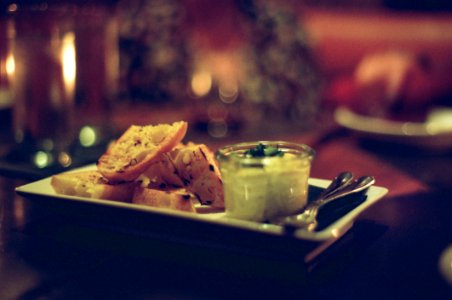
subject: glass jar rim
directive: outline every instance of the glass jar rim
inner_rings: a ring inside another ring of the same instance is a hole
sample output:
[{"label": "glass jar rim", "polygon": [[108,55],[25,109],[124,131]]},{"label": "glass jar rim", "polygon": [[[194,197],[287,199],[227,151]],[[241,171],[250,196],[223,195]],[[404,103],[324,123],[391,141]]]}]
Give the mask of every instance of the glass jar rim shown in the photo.
[{"label": "glass jar rim", "polygon": [[263,159],[280,158],[279,156],[249,157],[242,156],[238,155],[230,155],[233,153],[242,153],[249,149],[257,146],[261,144],[265,146],[271,146],[275,147],[280,150],[283,150],[283,153],[290,152],[286,150],[292,150],[291,155],[291,159],[308,158],[311,162],[314,158],[316,153],[314,149],[307,145],[299,143],[275,140],[276,141],[267,140],[262,141],[253,141],[227,145],[219,148],[216,152],[216,157],[219,162],[231,160],[231,159],[236,160],[259,161]]}]

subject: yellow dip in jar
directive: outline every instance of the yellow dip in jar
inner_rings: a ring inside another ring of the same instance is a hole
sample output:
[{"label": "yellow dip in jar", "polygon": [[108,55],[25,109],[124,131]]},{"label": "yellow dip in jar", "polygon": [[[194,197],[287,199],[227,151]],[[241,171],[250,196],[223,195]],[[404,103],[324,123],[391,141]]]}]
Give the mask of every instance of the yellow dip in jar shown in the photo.
[{"label": "yellow dip in jar", "polygon": [[260,141],[256,142],[242,143],[220,148],[215,155],[219,161],[224,187],[225,206],[226,216],[233,218],[262,222],[278,216],[292,214],[302,209],[307,204],[308,188],[308,179],[310,174],[311,164],[315,154],[314,150],[307,145],[278,141]]}]

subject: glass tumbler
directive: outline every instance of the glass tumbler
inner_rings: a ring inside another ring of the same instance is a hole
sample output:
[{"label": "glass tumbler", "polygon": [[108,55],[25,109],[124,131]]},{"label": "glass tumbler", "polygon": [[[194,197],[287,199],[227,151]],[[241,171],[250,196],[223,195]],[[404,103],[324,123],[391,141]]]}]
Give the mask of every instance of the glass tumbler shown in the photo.
[{"label": "glass tumbler", "polygon": [[[41,169],[56,163],[65,166],[71,165],[73,153],[82,153],[78,148],[89,147],[99,143],[101,136],[99,127],[111,128],[110,115],[111,102],[116,97],[119,65],[116,15],[115,17],[113,1],[103,0],[89,1],[19,1],[13,2],[6,8],[8,20],[14,25],[11,39],[14,70],[11,78],[13,90],[13,134],[23,160],[28,160]],[[46,153],[45,159],[35,160],[36,153]]]}]

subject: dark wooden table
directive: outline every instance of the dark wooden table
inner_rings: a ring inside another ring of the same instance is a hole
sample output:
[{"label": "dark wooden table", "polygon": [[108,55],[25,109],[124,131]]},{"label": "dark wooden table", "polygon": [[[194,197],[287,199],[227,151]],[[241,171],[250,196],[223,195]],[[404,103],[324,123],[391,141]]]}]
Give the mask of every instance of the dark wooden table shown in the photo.
[{"label": "dark wooden table", "polygon": [[[389,195],[362,214],[346,234],[308,265],[295,259],[274,259],[248,252],[243,253],[180,240],[147,235],[141,231],[127,230],[130,224],[140,223],[134,216],[126,217],[116,211],[107,212],[89,208],[31,201],[15,194],[14,187],[23,184],[25,180],[5,176],[0,179],[1,224],[0,241],[0,299],[273,299],[404,299],[452,299],[452,289],[441,276],[438,266],[441,253],[452,241],[452,152],[432,153],[394,145],[363,140],[344,130],[338,130],[326,137],[322,131],[293,133],[279,138],[313,145],[317,152],[312,171],[312,177],[331,178],[344,169],[353,171],[356,175],[370,174],[376,176],[377,185],[389,188]],[[226,141],[219,140],[211,143],[214,148]],[[256,254],[266,244],[256,244]],[[111,224],[95,221],[112,219]],[[152,225],[154,229],[160,225],[154,221]]]}]

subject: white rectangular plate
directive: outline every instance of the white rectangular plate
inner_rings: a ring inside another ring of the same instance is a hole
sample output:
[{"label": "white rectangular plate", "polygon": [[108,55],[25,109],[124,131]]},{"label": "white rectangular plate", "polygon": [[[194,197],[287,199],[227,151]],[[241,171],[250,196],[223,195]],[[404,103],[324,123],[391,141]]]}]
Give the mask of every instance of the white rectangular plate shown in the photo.
[{"label": "white rectangular plate", "polygon": [[[104,200],[72,196],[68,196],[56,194],[51,185],[50,186],[50,177],[27,184],[16,188],[16,192],[21,195],[28,198],[35,198],[44,197],[61,201],[71,201],[93,205],[116,207],[121,209],[144,212],[151,218],[156,215],[169,218],[182,218],[190,221],[197,222],[204,226],[212,224],[237,228],[243,230],[271,235],[281,235],[286,234],[281,226],[270,224],[246,221],[229,218],[223,213],[214,213],[198,214],[150,207],[141,205]],[[336,240],[351,228],[355,219],[364,211],[372,205],[384,197],[388,191],[385,187],[373,186],[367,190],[367,199],[341,217],[319,231],[311,232],[300,230],[293,232],[293,236],[298,239],[322,242]],[[308,184],[323,188],[329,184],[329,180],[310,178]],[[91,165],[74,170],[75,171],[90,169],[94,169],[95,165]]]}]

